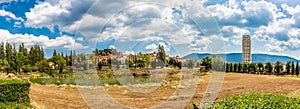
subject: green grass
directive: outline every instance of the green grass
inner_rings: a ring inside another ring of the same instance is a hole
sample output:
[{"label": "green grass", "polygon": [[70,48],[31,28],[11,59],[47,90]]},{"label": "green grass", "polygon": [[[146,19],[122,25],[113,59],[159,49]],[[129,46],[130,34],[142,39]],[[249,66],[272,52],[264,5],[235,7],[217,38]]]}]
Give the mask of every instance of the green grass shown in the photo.
[{"label": "green grass", "polygon": [[243,108],[241,109],[249,108],[260,109],[264,108],[271,109],[299,109],[300,107],[300,98],[291,97],[283,95],[271,94],[252,93],[248,93],[250,94],[246,94],[238,96],[231,97],[216,101],[214,104],[208,106],[208,109],[236,109]]},{"label": "green grass", "polygon": [[24,102],[26,103],[22,102],[0,102],[0,108],[3,109],[31,109],[32,107],[30,104],[30,102]]}]

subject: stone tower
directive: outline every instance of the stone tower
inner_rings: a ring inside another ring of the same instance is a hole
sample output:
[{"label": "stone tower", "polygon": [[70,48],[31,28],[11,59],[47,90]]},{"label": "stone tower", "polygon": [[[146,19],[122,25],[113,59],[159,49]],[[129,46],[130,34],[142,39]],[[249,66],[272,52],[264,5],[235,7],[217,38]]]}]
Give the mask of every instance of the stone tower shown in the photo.
[{"label": "stone tower", "polygon": [[243,63],[251,63],[252,58],[251,57],[251,39],[250,35],[243,35],[242,46],[242,59]]}]

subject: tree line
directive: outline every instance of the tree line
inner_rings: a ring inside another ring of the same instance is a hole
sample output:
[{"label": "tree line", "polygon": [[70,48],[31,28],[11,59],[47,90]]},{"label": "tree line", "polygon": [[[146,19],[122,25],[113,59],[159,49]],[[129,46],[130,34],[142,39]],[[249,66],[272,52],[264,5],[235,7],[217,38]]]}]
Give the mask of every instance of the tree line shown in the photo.
[{"label": "tree line", "polygon": [[[72,55],[75,55],[75,51],[71,51],[70,55],[65,55],[65,57],[63,53],[60,54],[55,51],[57,50],[54,50],[52,58],[46,59],[45,56],[44,48],[38,45],[34,45],[28,48],[25,47],[24,43],[22,43],[18,45],[9,43],[10,42],[2,42],[0,45],[0,71],[2,72],[19,74],[21,72],[27,73],[32,72],[43,72],[52,75],[56,73],[60,73],[59,74],[63,73],[63,69],[67,66],[71,66],[72,64]],[[49,61],[54,63],[54,68],[53,68],[49,65]]]},{"label": "tree line", "polygon": [[[230,72],[247,73],[260,73],[272,75],[297,75],[298,77],[299,73],[299,65],[298,61],[296,62],[291,61],[287,61],[286,64],[283,63],[279,61],[277,61],[273,64],[270,62],[266,62],[265,64],[261,62],[255,63],[226,63],[226,72]],[[284,68],[284,64],[285,66],[285,71]]]}]

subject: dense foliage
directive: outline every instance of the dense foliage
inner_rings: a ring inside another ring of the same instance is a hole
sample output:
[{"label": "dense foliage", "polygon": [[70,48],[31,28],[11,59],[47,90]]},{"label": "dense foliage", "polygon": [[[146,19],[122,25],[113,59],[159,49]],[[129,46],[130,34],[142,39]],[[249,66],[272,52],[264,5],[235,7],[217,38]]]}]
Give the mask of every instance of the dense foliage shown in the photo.
[{"label": "dense foliage", "polygon": [[17,101],[24,102],[28,102],[30,101],[29,97],[29,93],[30,83],[26,81],[16,80],[0,80],[0,102],[13,102]]},{"label": "dense foliage", "polygon": [[269,94],[251,93],[249,94],[243,94],[245,95],[231,97],[216,101],[215,103],[209,106],[208,105],[208,109],[212,109],[237,108],[241,109],[241,108],[245,109],[246,108],[260,109],[264,108],[271,109],[281,109],[285,108],[294,109],[299,109],[300,107],[300,98],[295,98],[282,95]]}]

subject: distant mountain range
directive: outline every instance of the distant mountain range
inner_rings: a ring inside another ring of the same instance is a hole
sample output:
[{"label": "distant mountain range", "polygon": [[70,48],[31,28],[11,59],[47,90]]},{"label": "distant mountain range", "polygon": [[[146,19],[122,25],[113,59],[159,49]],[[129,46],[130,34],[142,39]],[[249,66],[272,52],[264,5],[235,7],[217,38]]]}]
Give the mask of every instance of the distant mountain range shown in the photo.
[{"label": "distant mountain range", "polygon": [[[274,62],[279,61],[285,63],[290,60],[295,62],[299,60],[296,59],[288,56],[275,55],[265,54],[252,54],[252,62],[261,62],[265,63],[268,62],[276,63]],[[241,63],[242,61],[242,53],[230,53],[228,54],[216,54],[216,55],[221,57],[224,61],[226,57],[226,62],[234,62]],[[207,56],[211,56],[211,54],[207,53],[200,54],[196,53],[193,53],[183,57],[185,59],[196,60],[200,60],[205,57]]]}]

